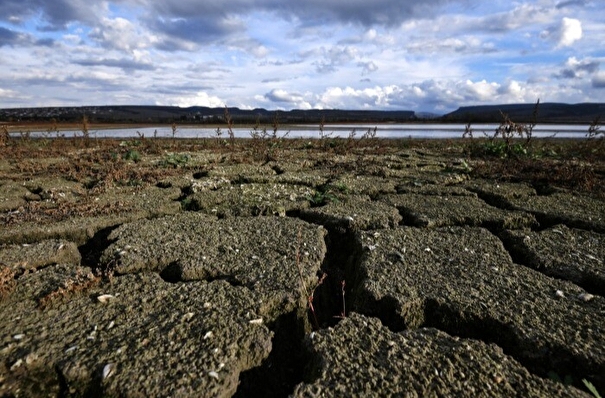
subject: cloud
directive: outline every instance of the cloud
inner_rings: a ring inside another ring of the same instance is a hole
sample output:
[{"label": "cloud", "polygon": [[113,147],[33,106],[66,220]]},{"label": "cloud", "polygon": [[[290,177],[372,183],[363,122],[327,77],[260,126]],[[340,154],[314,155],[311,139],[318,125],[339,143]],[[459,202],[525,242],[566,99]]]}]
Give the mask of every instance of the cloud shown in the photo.
[{"label": "cloud", "polygon": [[272,102],[280,104],[287,104],[294,108],[301,109],[309,109],[313,107],[307,102],[302,94],[296,93],[289,93],[288,91],[281,89],[274,89],[264,95],[264,98]]},{"label": "cloud", "polygon": [[484,54],[496,52],[495,45],[492,43],[484,43],[479,38],[473,37],[449,37],[444,39],[438,38],[433,38],[425,40],[418,40],[409,44],[407,48],[409,52],[419,54],[442,54],[446,53],[455,54]]},{"label": "cloud", "polygon": [[372,61],[368,61],[370,62],[358,62],[357,65],[362,68],[362,75],[366,75],[375,72],[379,69],[377,65]]},{"label": "cloud", "polygon": [[600,62],[593,59],[587,59],[579,60],[575,57],[570,57],[566,62],[564,68],[560,72],[555,75],[555,77],[563,79],[574,79],[581,78],[594,73],[599,70]]},{"label": "cloud", "polygon": [[144,34],[138,31],[137,27],[130,21],[124,18],[119,17],[114,19],[106,18],[102,18],[98,26],[90,32],[89,37],[101,44],[105,48],[122,50],[130,52],[136,49],[147,48],[154,39],[154,35],[148,32]]},{"label": "cloud", "polygon": [[185,96],[173,98],[168,100],[171,105],[182,107],[200,106],[211,107],[221,107],[225,106],[225,102],[216,96],[210,96],[207,92],[202,91],[192,96]]},{"label": "cloud", "polygon": [[106,6],[106,2],[99,2],[96,4],[87,0],[55,0],[51,1],[43,0],[3,0],[0,3],[0,20],[4,20],[12,23],[34,17],[40,14],[42,23],[37,29],[53,31],[61,29],[66,27],[68,23],[75,21],[90,23],[96,21],[96,15],[102,14],[101,9]]},{"label": "cloud", "polygon": [[187,16],[174,18],[154,17],[146,21],[148,28],[155,32],[161,37],[159,40],[159,48],[166,51],[175,50],[181,50],[192,51],[197,49],[197,45],[204,44],[213,44],[229,36],[243,33],[245,28],[241,21],[229,18],[217,19],[209,16],[191,17]]},{"label": "cloud", "polygon": [[320,57],[322,58],[312,63],[315,65],[317,72],[323,74],[337,71],[339,67],[344,65],[358,57],[358,52],[356,48],[351,46],[334,46],[328,49],[322,47],[318,50],[314,50],[303,55],[307,57],[312,56]]},{"label": "cloud", "polygon": [[23,37],[24,35],[3,27],[0,27],[0,47],[6,46],[10,46],[16,44],[21,41],[23,41]]},{"label": "cloud", "polygon": [[139,62],[131,60],[125,59],[116,59],[102,58],[104,59],[75,60],[74,63],[83,66],[103,66],[115,68],[120,68],[125,71],[140,70],[153,70],[156,68],[154,66],[148,63]]},{"label": "cloud", "polygon": [[14,100],[18,100],[27,98],[19,93],[19,92],[13,90],[5,89],[0,88],[0,98]]},{"label": "cloud", "polygon": [[599,89],[605,89],[605,72],[599,72],[593,76],[591,83],[592,83],[592,87]]},{"label": "cloud", "polygon": [[506,32],[532,26],[537,23],[549,22],[553,13],[552,9],[547,8],[532,4],[523,3],[509,11],[491,14],[477,18],[462,18],[468,22],[460,25],[464,28],[468,28],[477,29],[489,32]]},{"label": "cloud", "polygon": [[571,46],[575,42],[581,39],[583,34],[582,29],[582,25],[579,20],[570,18],[564,17],[561,22],[559,30],[559,40],[558,44],[560,47],[564,47]]},{"label": "cloud", "polygon": [[403,21],[418,16],[426,17],[434,13],[435,8],[448,3],[448,0],[426,0],[419,2],[411,0],[375,0],[370,2],[366,0],[317,0],[295,1],[269,0],[225,0],[221,2],[215,1],[177,0],[147,0],[146,5],[150,10],[150,14],[168,17],[197,18],[204,16],[211,20],[221,20],[230,15],[240,15],[252,10],[275,13],[293,21],[304,21],[308,25],[320,24],[328,22],[341,22],[361,24],[366,26],[377,25],[397,26]]},{"label": "cloud", "polygon": [[566,0],[568,1],[563,1],[557,4],[555,8],[560,9],[570,7],[581,7],[586,5],[587,4],[587,0]]}]

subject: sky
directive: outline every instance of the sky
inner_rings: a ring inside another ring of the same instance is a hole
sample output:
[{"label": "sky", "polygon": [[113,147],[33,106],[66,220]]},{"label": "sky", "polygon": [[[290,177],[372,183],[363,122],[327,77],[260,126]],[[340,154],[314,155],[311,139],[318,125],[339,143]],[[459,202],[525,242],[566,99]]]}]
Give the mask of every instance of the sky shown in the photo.
[{"label": "sky", "polygon": [[0,108],[108,105],[149,105],[198,106],[279,109],[338,109],[409,110],[442,114],[470,105],[548,102],[605,102],[605,0],[412,0],[124,0],[106,1],[84,0],[0,0]]}]

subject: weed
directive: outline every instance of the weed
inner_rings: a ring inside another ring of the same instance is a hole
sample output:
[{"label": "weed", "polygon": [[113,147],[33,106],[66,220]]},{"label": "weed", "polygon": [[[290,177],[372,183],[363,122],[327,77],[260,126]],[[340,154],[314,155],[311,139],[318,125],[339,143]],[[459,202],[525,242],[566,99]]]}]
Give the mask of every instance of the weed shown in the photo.
[{"label": "weed", "polygon": [[601,128],[600,116],[597,116],[591,123],[588,129],[587,138],[589,139],[593,139],[600,135],[601,135],[601,139],[605,138],[605,131],[602,131]]},{"label": "weed", "polygon": [[278,159],[278,152],[284,143],[284,139],[288,136],[289,132],[286,133],[281,136],[277,133],[280,125],[279,120],[279,115],[276,113],[273,118],[271,126],[273,131],[269,133],[266,126],[261,127],[258,116],[255,124],[250,132],[251,140],[250,150],[251,150],[253,158],[258,161],[263,160],[266,162]]},{"label": "weed", "polygon": [[163,159],[159,163],[160,166],[165,167],[169,167],[176,168],[183,167],[191,160],[190,155],[186,154],[170,153]]},{"label": "weed", "polygon": [[325,116],[322,116],[322,117],[319,124],[319,137],[320,141],[328,138],[332,135],[331,131],[330,133],[326,133],[325,130]]},{"label": "weed", "polygon": [[588,390],[592,393],[595,398],[601,398],[601,396],[594,385],[589,381],[586,379],[582,379],[582,381]]},{"label": "weed", "polygon": [[[493,136],[488,136],[488,142],[481,144],[472,144],[470,151],[471,155],[504,158],[515,156],[518,157],[528,155],[533,137],[533,131],[536,126],[540,101],[538,100],[534,107],[531,118],[529,123],[516,123],[506,114],[500,111],[503,119],[499,126],[497,127]],[[470,123],[467,123],[462,138],[468,137],[473,138],[473,131]],[[518,139],[525,139],[519,143]]]},{"label": "weed", "polygon": [[7,125],[1,125],[0,128],[0,147],[2,147],[8,145],[10,138],[10,136]]},{"label": "weed", "polygon": [[335,318],[344,319],[346,316],[346,307],[345,290],[346,284],[345,280],[342,280],[341,283],[342,306],[342,311],[340,315]]},{"label": "weed", "polygon": [[311,205],[317,207],[325,205],[331,202],[338,202],[338,198],[334,195],[329,192],[323,192],[320,190],[316,190],[313,195],[308,197],[307,199],[311,202]]},{"label": "weed", "polygon": [[177,125],[174,121],[171,126],[172,138],[173,142],[175,140],[176,136],[178,130]]},{"label": "weed", "polygon": [[141,159],[141,155],[138,151],[131,149],[130,148],[127,152],[122,155],[122,159],[128,161],[133,161],[134,163],[138,163]]},{"label": "weed", "polygon": [[303,293],[307,300],[308,308],[311,313],[313,318],[314,325],[315,330],[319,330],[320,327],[315,309],[313,302],[314,298],[314,293],[318,286],[320,286],[325,280],[328,275],[324,272],[314,289],[310,293],[305,282],[303,274],[302,266],[300,258],[300,248],[302,244],[302,234],[299,226],[297,237],[297,243],[295,257],[297,270],[298,270],[300,280]]},{"label": "weed", "polygon": [[87,116],[83,114],[81,126],[82,138],[84,142],[85,147],[89,147],[90,145],[90,137],[89,124],[89,120]]},{"label": "weed", "polygon": [[232,152],[235,150],[235,134],[233,130],[233,121],[228,109],[225,105],[224,118],[227,125],[228,134],[230,147]]},{"label": "weed", "polygon": [[473,135],[474,131],[473,130],[470,122],[468,122],[465,126],[465,130],[463,134],[462,138],[473,138]]},{"label": "weed", "polygon": [[349,193],[349,189],[347,185],[343,183],[339,183],[335,184],[326,184],[321,186],[316,189],[312,196],[308,196],[307,198],[310,202],[312,206],[317,207],[325,205],[329,203],[338,203],[340,200],[339,196],[347,195]]}]

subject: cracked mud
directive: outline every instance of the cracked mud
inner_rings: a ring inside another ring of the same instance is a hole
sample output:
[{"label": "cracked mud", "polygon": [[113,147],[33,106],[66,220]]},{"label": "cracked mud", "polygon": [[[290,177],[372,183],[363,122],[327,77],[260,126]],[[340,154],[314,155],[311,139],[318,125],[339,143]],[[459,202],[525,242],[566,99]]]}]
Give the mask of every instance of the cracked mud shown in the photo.
[{"label": "cracked mud", "polygon": [[0,179],[2,222],[0,241],[0,397],[51,396],[240,396],[473,396],[589,396],[582,379],[605,391],[605,204],[602,199],[557,187],[536,189],[529,184],[472,178],[465,162],[433,149],[392,148],[379,153],[359,151],[347,154],[283,150],[279,158],[256,164],[208,150],[190,153],[188,168],[161,169],[161,155],[147,155],[136,170],[147,170],[136,184],[99,184],[98,180],[44,176],[44,169],[61,162],[50,158],[37,175],[6,161]]}]

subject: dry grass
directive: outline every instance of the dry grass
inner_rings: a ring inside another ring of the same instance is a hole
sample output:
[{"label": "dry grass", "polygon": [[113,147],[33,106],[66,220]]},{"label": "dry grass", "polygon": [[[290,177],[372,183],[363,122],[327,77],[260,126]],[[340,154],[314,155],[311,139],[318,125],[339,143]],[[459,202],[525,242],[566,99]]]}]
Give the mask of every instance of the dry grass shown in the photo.
[{"label": "dry grass", "polygon": [[64,282],[58,288],[47,293],[38,299],[38,306],[41,308],[46,308],[54,303],[61,301],[70,296],[89,289],[97,284],[101,281],[101,277],[93,275],[91,272],[83,273],[79,269],[75,276],[68,279]]},{"label": "dry grass", "polygon": [[12,292],[12,291],[16,285],[15,276],[15,271],[7,266],[0,266],[0,299],[2,299]]}]

